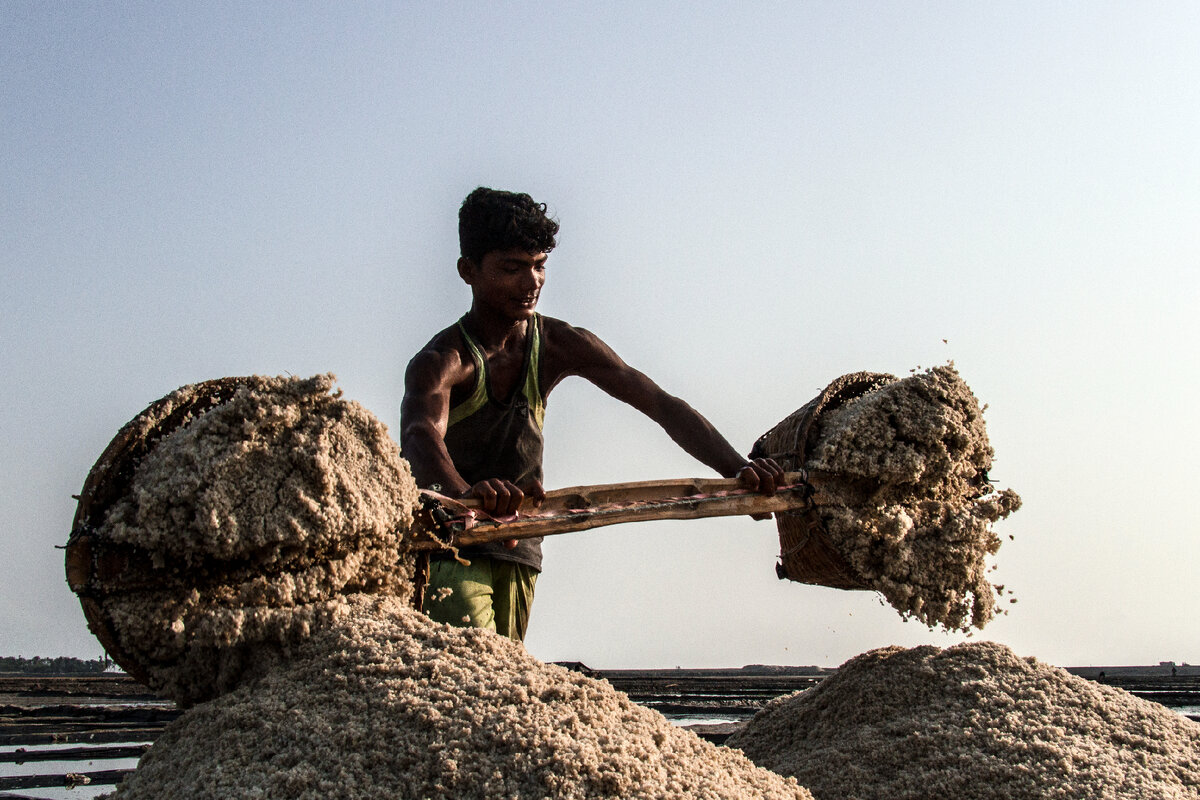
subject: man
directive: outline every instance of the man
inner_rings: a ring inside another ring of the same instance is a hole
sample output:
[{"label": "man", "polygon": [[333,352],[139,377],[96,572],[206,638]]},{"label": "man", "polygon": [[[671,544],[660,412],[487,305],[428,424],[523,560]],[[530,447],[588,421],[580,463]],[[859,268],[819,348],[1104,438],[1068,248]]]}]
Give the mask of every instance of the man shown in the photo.
[{"label": "man", "polygon": [[[476,497],[491,516],[515,515],[526,496],[539,503],[545,495],[542,483],[542,423],[547,395],[566,376],[580,376],[656,421],[681,448],[725,477],[738,476],[745,486],[772,495],[784,470],[771,459],[745,460],[702,415],[624,361],[593,333],[535,312],[559,225],[530,196],[480,187],[464,199],[459,216],[460,250],[457,271],[472,293],[471,309],[455,324],[437,334],[408,364],[401,410],[401,447],[419,485],[455,497]],[[520,641],[524,639],[537,576],[541,568],[541,538],[480,545],[460,551],[468,566],[444,553],[431,561],[425,597],[425,610],[434,620],[491,629]]]}]

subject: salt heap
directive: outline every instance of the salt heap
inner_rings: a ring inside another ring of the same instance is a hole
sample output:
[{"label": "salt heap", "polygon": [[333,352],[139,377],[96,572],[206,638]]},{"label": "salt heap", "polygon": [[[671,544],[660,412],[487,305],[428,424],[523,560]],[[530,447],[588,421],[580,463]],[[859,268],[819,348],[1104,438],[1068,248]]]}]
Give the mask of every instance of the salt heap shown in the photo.
[{"label": "salt heap", "polygon": [[996,553],[1001,543],[991,525],[1020,507],[1020,498],[1012,490],[994,491],[986,477],[994,456],[977,399],[951,364],[888,383],[821,415],[815,445],[809,448],[804,467],[838,476],[822,484],[819,513],[831,542],[857,574],[905,616],[950,629],[982,628],[994,617],[998,588],[987,580],[987,557]]},{"label": "salt heap", "polygon": [[965,800],[1200,798],[1200,726],[1164,707],[1031,659],[1019,658],[1002,645],[982,641],[941,650],[927,646],[908,650],[896,647],[875,650],[853,658],[815,688],[772,701],[726,743],[744,751],[756,764],[799,780],[820,800],[855,798],[859,800],[943,797]]},{"label": "salt heap", "polygon": [[[102,541],[133,547],[151,559],[141,583],[90,587],[104,597],[104,611],[126,657],[144,668],[152,687],[185,706],[215,696],[237,684],[246,670],[262,670],[337,611],[339,594],[350,592],[411,592],[412,559],[401,557],[418,495],[408,467],[382,423],[362,407],[332,392],[333,375],[308,378],[246,378],[232,399],[205,411],[158,441],[137,467],[129,490],[110,506],[97,534]],[[197,386],[186,386],[164,400],[168,407],[189,400]]]},{"label": "salt heap", "polygon": [[328,627],[297,648],[292,659],[232,692],[188,711],[172,723],[113,796],[114,800],[285,798],[297,800],[415,798],[812,798],[792,780],[753,766],[740,752],[716,746],[672,725],[658,713],[638,706],[608,684],[538,661],[512,640],[487,631],[436,624],[397,598],[357,595],[345,599]]},{"label": "salt heap", "polygon": [[576,798],[591,797],[812,798],[795,782],[754,766],[742,754],[712,745],[631,701],[608,684],[541,663],[505,636],[437,624],[407,605],[413,590],[409,534],[416,494],[410,473],[382,424],[359,406],[331,393],[332,375],[308,379],[250,378],[228,402],[210,408],[159,441],[138,466],[128,492],[109,507],[99,538],[135,548],[151,560],[144,588],[93,586],[127,656],[146,668],[155,687],[191,707],[171,725],[112,796],[121,800],[176,798]]}]

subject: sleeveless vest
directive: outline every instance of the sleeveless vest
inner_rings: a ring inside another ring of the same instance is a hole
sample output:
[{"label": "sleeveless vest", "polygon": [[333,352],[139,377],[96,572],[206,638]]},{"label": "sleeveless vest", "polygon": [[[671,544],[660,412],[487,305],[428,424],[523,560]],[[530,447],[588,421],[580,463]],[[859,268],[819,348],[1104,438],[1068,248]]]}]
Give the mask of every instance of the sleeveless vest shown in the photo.
[{"label": "sleeveless vest", "polygon": [[[538,376],[542,350],[542,320],[536,313],[528,323],[525,354],[521,374],[510,398],[496,398],[489,387],[486,359],[480,346],[466,330],[461,318],[458,323],[459,331],[475,365],[475,385],[469,398],[450,409],[444,443],[456,469],[466,482],[473,485],[484,479],[503,478],[523,487],[533,480],[541,481],[543,449],[542,424],[546,407]],[[460,553],[466,558],[482,554],[500,560],[526,564],[540,570],[542,560],[541,537],[518,540],[518,546],[510,551],[497,542],[464,548]]]}]

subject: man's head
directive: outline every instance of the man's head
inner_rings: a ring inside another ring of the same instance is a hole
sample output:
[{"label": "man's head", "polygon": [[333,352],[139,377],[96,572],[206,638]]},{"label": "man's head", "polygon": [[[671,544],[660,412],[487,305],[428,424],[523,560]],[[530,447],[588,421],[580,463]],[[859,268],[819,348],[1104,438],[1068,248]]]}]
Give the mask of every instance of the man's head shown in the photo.
[{"label": "man's head", "polygon": [[467,196],[459,210],[459,231],[461,255],[478,265],[490,251],[518,249],[530,254],[547,253],[556,246],[555,237],[559,229],[558,223],[547,216],[545,204],[537,203],[527,194],[502,191],[479,187]]}]

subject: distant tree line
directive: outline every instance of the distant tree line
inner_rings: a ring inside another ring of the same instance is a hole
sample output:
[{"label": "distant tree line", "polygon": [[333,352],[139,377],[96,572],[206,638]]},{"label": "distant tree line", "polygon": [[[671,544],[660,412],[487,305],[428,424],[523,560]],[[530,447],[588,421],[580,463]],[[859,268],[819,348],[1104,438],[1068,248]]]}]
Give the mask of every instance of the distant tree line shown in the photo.
[{"label": "distant tree line", "polygon": [[36,656],[32,658],[0,656],[0,672],[36,673],[41,674],[87,674],[104,672],[113,663],[105,657],[94,660],[84,660],[72,657],[54,657],[50,658]]}]

